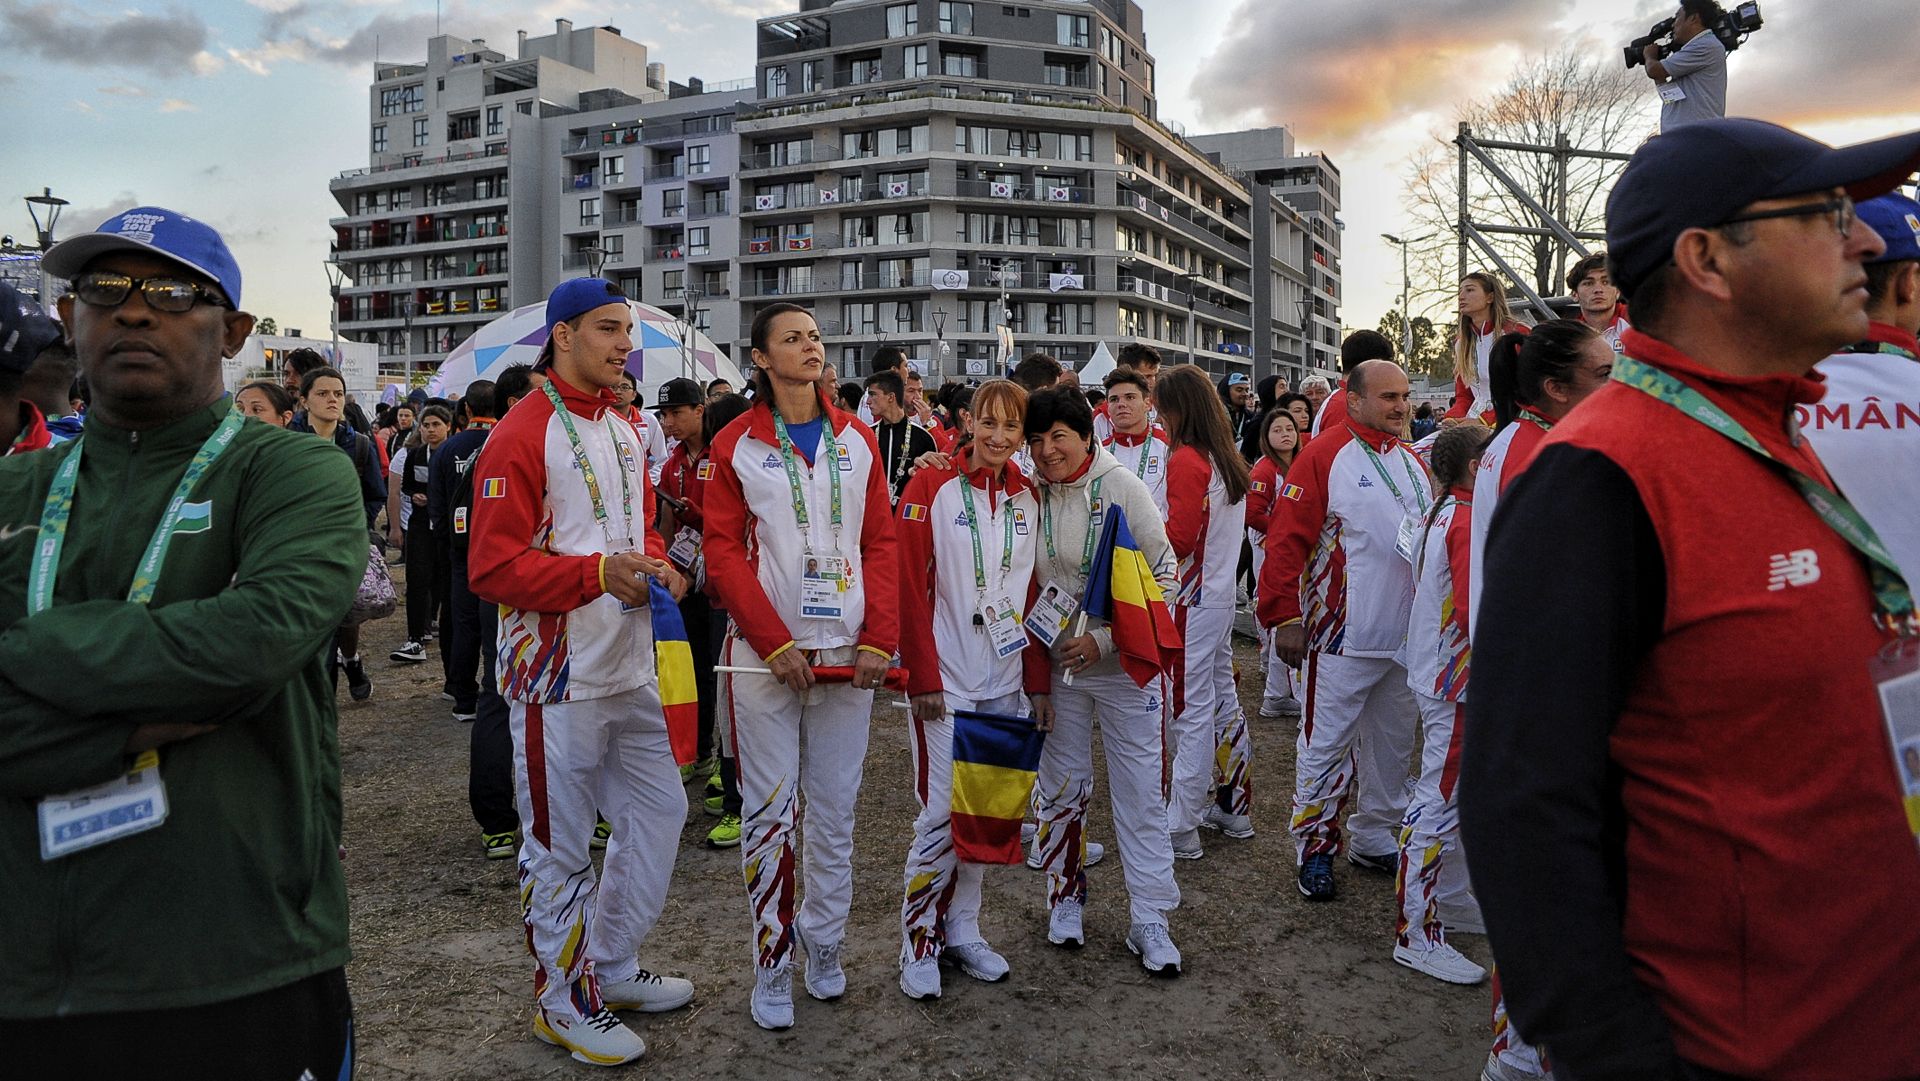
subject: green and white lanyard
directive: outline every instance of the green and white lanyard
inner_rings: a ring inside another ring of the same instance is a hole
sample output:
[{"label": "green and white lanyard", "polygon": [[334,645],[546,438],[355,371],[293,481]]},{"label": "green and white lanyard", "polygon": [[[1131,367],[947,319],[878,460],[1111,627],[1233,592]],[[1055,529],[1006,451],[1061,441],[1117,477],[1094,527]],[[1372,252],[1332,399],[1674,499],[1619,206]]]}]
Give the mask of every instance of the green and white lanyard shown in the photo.
[{"label": "green and white lanyard", "polygon": [[[138,565],[127,598],[131,603],[150,604],[157,588],[160,570],[184,504],[210,467],[230,445],[246,419],[238,413],[229,413],[195,453],[174,491]],[[51,608],[60,555],[70,518],[85,436],[75,439],[72,450],[55,474],[39,522],[39,538],[30,565],[27,602],[29,616]]]},{"label": "green and white lanyard", "polygon": [[1529,409],[1522,407],[1517,410],[1517,419],[1531,423],[1544,432],[1551,431],[1554,425],[1553,421]]},{"label": "green and white lanyard", "polygon": [[[559,417],[587,489],[595,519],[601,527],[610,548],[617,548],[619,543],[609,525],[609,518],[596,473],[575,427],[570,412],[559,394],[548,381],[542,388]],[[633,538],[633,500],[630,480],[626,468],[619,468],[628,549],[636,548]],[[617,452],[619,437],[609,415],[604,421]]]},{"label": "green and white lanyard", "polygon": [[1872,527],[1842,495],[1771,454],[1752,434],[1716,404],[1674,376],[1628,356],[1621,356],[1614,365],[1613,379],[1650,396],[1711,429],[1767,461],[1780,466],[1819,518],[1866,557],[1877,611],[1877,623],[1903,637],[1920,633],[1912,593],[1887,549]]},{"label": "green and white lanyard", "polygon": [[[1094,528],[1094,518],[1100,507],[1100,491],[1103,478],[1094,478],[1089,489],[1088,514],[1088,526],[1080,567],[1080,575],[1084,580],[1091,566],[1091,561],[1097,537]],[[1042,526],[1049,558],[1057,558],[1050,499],[1043,488],[1042,510],[1043,514]]]},{"label": "green and white lanyard", "polygon": [[[976,590],[983,602],[988,590],[978,517],[972,493],[972,485],[964,473],[961,477],[963,505],[967,515],[973,553],[973,567]],[[1003,491],[1002,512],[1004,531],[1004,544],[1000,567],[1002,582],[1011,569],[1014,549],[1014,516]]]},{"label": "green and white lanyard", "polygon": [[[809,526],[810,518],[806,502],[806,493],[795,461],[796,451],[788,430],[778,410],[773,409],[773,420],[780,452],[790,487],[794,513],[807,553],[811,554],[813,550]],[[843,515],[843,504],[837,446],[834,437],[831,418],[823,414],[821,420],[822,456],[826,460],[830,483],[830,524],[833,534],[834,554],[839,555]]]},{"label": "green and white lanyard", "polygon": [[1855,354],[1879,354],[1899,356],[1909,360],[1920,360],[1920,356],[1916,356],[1914,352],[1896,344],[1885,342],[1866,341],[1851,346],[1844,351]]},{"label": "green and white lanyard", "polygon": [[1150,457],[1153,441],[1151,427],[1143,438],[1140,455],[1134,471],[1137,477],[1144,480]]},{"label": "green and white lanyard", "polygon": [[[1356,434],[1355,439],[1372,462],[1398,504],[1406,511],[1404,498],[1388,472],[1382,460],[1362,435]],[[1408,457],[1403,457],[1400,462],[1409,479],[1419,513],[1424,516],[1429,508],[1429,501],[1425,491],[1426,485],[1423,479],[1416,474],[1409,462]]]}]

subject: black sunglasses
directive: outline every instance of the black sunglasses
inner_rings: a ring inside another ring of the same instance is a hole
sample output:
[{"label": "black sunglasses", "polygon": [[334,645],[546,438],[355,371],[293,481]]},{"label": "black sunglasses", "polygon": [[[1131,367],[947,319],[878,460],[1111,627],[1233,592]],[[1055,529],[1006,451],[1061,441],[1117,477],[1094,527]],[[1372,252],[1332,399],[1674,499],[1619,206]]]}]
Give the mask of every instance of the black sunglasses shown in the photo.
[{"label": "black sunglasses", "polygon": [[194,282],[173,278],[154,277],[142,279],[110,272],[94,272],[83,275],[73,283],[73,291],[80,300],[97,307],[114,308],[124,303],[135,288],[139,289],[147,305],[154,310],[172,313],[185,313],[200,301],[223,309],[230,306],[218,292]]}]

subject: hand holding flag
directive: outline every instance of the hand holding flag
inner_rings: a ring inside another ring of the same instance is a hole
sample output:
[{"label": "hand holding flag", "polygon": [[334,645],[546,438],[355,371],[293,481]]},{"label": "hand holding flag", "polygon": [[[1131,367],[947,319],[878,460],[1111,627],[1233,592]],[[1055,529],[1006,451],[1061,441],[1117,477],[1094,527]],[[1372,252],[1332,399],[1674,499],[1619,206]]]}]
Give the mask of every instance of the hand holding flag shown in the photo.
[{"label": "hand holding flag", "polygon": [[1142,687],[1177,663],[1182,642],[1166,604],[1165,597],[1127,523],[1124,510],[1116,506],[1107,508],[1102,535],[1093,559],[1081,606],[1086,615],[1103,619],[1109,624],[1113,644],[1124,669]]}]

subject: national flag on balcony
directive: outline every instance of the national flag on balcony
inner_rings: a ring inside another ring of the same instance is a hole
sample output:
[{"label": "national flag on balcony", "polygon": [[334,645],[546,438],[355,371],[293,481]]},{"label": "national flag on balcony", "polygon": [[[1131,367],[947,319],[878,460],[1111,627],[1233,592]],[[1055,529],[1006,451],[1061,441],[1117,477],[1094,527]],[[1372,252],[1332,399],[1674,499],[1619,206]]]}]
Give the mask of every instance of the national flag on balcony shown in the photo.
[{"label": "national flag on balcony", "polygon": [[835,189],[818,189],[819,196],[818,201],[821,205],[839,203],[839,192]]},{"label": "national flag on balcony", "polygon": [[430,302],[425,306],[426,314],[431,315],[445,314],[448,306],[443,302]]},{"label": "national flag on balcony", "polygon": [[906,182],[888,182],[886,191],[887,197],[892,198],[907,197],[910,193],[910,185]]},{"label": "national flag on balcony", "polygon": [[464,300],[456,300],[451,303],[451,310],[455,313],[464,313],[471,311],[471,302]]},{"label": "national flag on balcony", "polygon": [[963,290],[969,287],[970,271],[943,269],[932,271],[931,276],[931,284],[935,290]]},{"label": "national flag on balcony", "polygon": [[786,251],[805,251],[813,249],[813,237],[809,234],[789,236],[786,241]]},{"label": "national flag on balcony", "polygon": [[991,197],[1012,199],[1014,195],[1014,185],[1004,182],[992,182],[989,189]]},{"label": "national flag on balcony", "polygon": [[770,238],[753,238],[748,241],[748,254],[767,254],[775,251],[775,241]]},{"label": "national flag on balcony", "polygon": [[1049,275],[1049,290],[1056,293],[1065,290],[1079,290],[1084,289],[1084,279],[1082,275],[1075,273],[1057,273]]},{"label": "national flag on balcony", "polygon": [[773,210],[778,208],[776,196],[769,194],[755,195],[755,209],[760,211]]},{"label": "national flag on balcony", "polygon": [[1317,249],[1313,253],[1313,261],[1321,265],[1328,265],[1328,261],[1326,255]]},{"label": "national flag on balcony", "polygon": [[953,769],[950,812],[951,840],[956,858],[967,862],[1013,864],[1023,859],[1019,830],[1037,777],[1037,767],[1044,737],[1030,718],[961,710],[955,712],[952,755]]},{"label": "national flag on balcony", "polygon": [[1160,219],[1165,223],[1170,223],[1170,212],[1168,208],[1161,205],[1158,209]]},{"label": "national flag on balcony", "polygon": [[1073,197],[1073,189],[1069,187],[1049,186],[1047,190],[1047,200],[1055,202],[1071,202]]}]

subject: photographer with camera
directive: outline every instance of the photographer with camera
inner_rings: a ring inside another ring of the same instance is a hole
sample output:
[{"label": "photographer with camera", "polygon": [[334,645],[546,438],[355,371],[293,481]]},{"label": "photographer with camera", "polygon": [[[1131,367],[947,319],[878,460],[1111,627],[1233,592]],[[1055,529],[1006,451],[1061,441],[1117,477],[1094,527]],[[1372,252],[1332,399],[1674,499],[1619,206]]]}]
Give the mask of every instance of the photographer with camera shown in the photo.
[{"label": "photographer with camera", "polygon": [[1681,0],[1679,9],[1671,19],[1672,47],[1669,53],[1656,41],[1641,46],[1647,75],[1656,83],[1661,101],[1661,131],[1670,131],[1680,125],[1726,115],[1727,47],[1710,28],[1723,21],[1727,15],[1715,0]]}]

